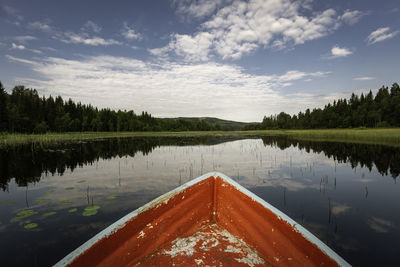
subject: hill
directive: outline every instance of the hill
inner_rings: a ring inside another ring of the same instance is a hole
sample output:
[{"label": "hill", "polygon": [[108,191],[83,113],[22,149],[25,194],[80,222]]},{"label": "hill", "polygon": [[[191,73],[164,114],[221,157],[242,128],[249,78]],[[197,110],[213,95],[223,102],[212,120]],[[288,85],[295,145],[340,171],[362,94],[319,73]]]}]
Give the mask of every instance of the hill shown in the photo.
[{"label": "hill", "polygon": [[218,127],[222,130],[228,131],[237,130],[242,130],[254,127],[260,123],[253,122],[249,123],[245,122],[241,122],[221,119],[212,117],[179,117],[177,118],[170,118],[168,119],[182,120],[194,122],[201,121],[203,121],[211,125],[214,125]]}]

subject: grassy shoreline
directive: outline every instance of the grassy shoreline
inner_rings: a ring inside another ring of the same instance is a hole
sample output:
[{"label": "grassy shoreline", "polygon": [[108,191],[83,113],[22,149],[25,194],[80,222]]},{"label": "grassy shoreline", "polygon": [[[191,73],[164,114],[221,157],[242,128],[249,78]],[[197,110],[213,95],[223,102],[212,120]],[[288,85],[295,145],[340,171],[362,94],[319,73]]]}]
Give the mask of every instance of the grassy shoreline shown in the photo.
[{"label": "grassy shoreline", "polygon": [[199,131],[177,132],[80,132],[62,133],[34,134],[16,134],[0,133],[0,147],[31,143],[41,143],[43,144],[57,142],[92,140],[110,138],[137,137],[144,137],[149,136],[158,137],[185,137],[208,136],[287,136],[296,139],[315,141],[346,142],[373,144],[378,144],[394,146],[400,146],[400,128],[377,129],[323,129],[301,130],[268,130],[246,131]]}]

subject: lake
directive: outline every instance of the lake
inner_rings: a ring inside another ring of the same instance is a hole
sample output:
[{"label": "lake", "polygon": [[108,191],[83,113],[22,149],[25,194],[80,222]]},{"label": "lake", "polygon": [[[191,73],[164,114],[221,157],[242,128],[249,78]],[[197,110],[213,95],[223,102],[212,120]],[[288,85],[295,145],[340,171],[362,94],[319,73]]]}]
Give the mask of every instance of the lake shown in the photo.
[{"label": "lake", "polygon": [[400,149],[389,146],[300,141],[288,137],[198,137],[184,138],[160,137],[111,139],[89,142],[81,142],[47,145],[31,144],[0,149],[0,246],[2,266],[48,266],[55,263],[97,233],[121,217],[155,198],[188,181],[210,171],[222,172],[285,213],[314,234],[350,263],[356,266],[377,265],[398,265],[400,230],[400,186],[395,182],[400,173]]}]

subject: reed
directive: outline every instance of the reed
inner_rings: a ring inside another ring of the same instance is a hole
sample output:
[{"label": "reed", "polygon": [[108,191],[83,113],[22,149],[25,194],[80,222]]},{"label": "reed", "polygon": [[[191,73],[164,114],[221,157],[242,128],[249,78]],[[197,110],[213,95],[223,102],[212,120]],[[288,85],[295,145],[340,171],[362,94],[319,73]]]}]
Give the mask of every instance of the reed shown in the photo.
[{"label": "reed", "polygon": [[59,142],[92,140],[112,138],[137,137],[163,137],[185,137],[208,136],[236,136],[240,137],[247,136],[285,136],[296,139],[316,141],[341,142],[345,142],[388,145],[393,146],[400,146],[400,128],[359,128],[357,129],[322,129],[300,130],[265,130],[243,131],[196,131],[174,132],[81,132],[59,133],[35,134],[18,134],[0,133],[0,147],[31,143],[38,144],[43,144]]}]

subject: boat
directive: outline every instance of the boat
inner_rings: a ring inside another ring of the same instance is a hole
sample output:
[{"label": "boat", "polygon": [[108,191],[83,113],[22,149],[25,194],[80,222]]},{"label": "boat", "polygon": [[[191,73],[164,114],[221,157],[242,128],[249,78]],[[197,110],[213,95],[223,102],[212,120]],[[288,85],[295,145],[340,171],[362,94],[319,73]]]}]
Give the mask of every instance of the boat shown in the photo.
[{"label": "boat", "polygon": [[157,198],[120,219],[99,233],[61,260],[54,266],[351,266],[345,260],[307,230],[283,213],[222,173],[214,172],[198,177]]}]

